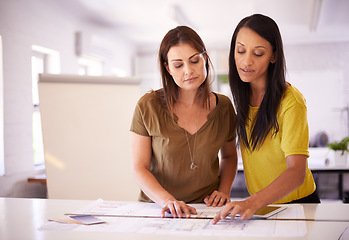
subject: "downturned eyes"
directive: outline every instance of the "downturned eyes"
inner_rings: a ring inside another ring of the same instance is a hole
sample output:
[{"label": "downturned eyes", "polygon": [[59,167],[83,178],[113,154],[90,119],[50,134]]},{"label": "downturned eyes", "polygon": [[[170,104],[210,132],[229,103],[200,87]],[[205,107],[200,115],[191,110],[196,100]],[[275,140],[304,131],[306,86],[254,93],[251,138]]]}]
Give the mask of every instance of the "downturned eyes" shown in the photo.
[{"label": "downturned eyes", "polygon": [[[200,57],[196,57],[198,58],[194,58],[189,61],[190,64],[198,64],[200,61]],[[178,64],[173,65],[174,67],[174,68],[178,69],[182,67],[183,65],[183,63]]]},{"label": "downturned eyes", "polygon": [[200,59],[201,58],[196,58],[198,59],[192,59],[190,62],[190,63],[195,64],[199,63]]},{"label": "downturned eyes", "polygon": [[184,65],[182,64],[181,65],[177,65],[173,66],[176,68],[180,68]]},{"label": "downturned eyes", "polygon": [[[253,54],[258,57],[260,57],[264,55],[264,53],[262,52],[254,52]],[[240,50],[237,51],[238,54],[242,54],[246,53],[246,51]]]}]

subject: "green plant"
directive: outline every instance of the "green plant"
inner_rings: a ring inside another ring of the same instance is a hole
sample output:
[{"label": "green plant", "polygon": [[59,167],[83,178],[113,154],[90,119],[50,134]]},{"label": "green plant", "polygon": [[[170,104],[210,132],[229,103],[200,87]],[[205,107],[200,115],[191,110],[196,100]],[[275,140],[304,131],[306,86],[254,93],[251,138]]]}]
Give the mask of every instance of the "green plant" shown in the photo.
[{"label": "green plant", "polygon": [[346,150],[348,153],[349,149],[348,151],[349,136],[344,138],[339,142],[335,141],[331,143],[328,144],[328,147],[333,150],[336,151],[342,151],[341,155],[343,155]]},{"label": "green plant", "polygon": [[229,79],[228,75],[218,75],[218,79],[220,82],[224,84],[229,83]]}]

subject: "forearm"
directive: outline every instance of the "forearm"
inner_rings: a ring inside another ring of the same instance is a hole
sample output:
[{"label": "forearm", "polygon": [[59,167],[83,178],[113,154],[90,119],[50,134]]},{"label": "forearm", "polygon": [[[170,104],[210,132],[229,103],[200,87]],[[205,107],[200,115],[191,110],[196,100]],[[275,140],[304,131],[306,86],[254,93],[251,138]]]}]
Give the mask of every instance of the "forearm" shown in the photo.
[{"label": "forearm", "polygon": [[225,158],[221,159],[220,174],[220,182],[219,186],[218,191],[222,192],[228,195],[229,197],[230,193],[232,184],[236,176],[237,170],[237,156],[231,156],[233,157]]},{"label": "forearm", "polygon": [[281,174],[271,183],[266,187],[242,201],[235,201],[228,203],[218,215],[214,218],[213,222],[214,224],[220,220],[224,218],[230,214],[233,219],[238,213],[242,220],[249,219],[253,216],[256,211],[263,207],[267,205],[275,202],[281,199],[296,189],[304,183],[306,168],[307,157],[304,155],[291,155],[286,158],[287,165],[287,169]]},{"label": "forearm", "polygon": [[261,208],[269,204],[271,204],[281,199],[296,189],[303,184],[304,180],[304,175],[300,173],[301,172],[297,169],[290,168],[286,170],[269,185],[263,189],[247,198],[247,201],[251,201],[251,202],[256,210]]},{"label": "forearm", "polygon": [[133,133],[131,133],[130,138],[132,153],[132,171],[134,178],[136,182],[140,188],[148,197],[159,205],[163,206],[165,201],[174,199],[172,195],[165,190],[159,183],[150,171],[150,166],[152,151],[151,142],[151,138]]},{"label": "forearm", "polygon": [[175,198],[161,186],[154,176],[153,176],[149,170],[140,168],[133,168],[133,173],[135,180],[137,184],[144,193],[152,200],[156,203],[162,206],[169,200],[175,200]]},{"label": "forearm", "polygon": [[221,149],[221,157],[219,174],[220,176],[220,184],[218,188],[218,191],[226,194],[230,197],[230,194],[232,183],[235,178],[237,170],[237,160],[238,162],[237,155],[235,141],[231,141],[224,144]]}]

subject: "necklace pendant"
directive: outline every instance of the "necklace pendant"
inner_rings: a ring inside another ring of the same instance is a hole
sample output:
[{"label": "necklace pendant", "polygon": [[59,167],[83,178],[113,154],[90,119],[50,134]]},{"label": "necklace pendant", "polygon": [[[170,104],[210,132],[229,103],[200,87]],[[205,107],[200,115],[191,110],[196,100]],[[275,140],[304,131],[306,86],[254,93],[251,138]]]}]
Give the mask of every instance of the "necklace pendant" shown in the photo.
[{"label": "necklace pendant", "polygon": [[193,171],[196,167],[197,168],[196,164],[192,163],[190,166],[190,167]]}]

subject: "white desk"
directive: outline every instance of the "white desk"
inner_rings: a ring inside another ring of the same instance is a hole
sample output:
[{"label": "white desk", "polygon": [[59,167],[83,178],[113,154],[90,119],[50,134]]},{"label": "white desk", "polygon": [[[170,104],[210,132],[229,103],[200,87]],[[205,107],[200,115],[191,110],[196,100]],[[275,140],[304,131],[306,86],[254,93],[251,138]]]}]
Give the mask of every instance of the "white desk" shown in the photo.
[{"label": "white desk", "polygon": [[[3,240],[35,240],[41,239],[48,240],[69,240],[82,239],[86,240],[95,239],[101,240],[108,239],[163,239],[169,240],[174,239],[213,239],[213,237],[207,236],[198,236],[156,235],[131,234],[121,233],[87,232],[61,231],[40,231],[39,229],[43,224],[47,222],[48,218],[60,216],[66,213],[80,209],[91,201],[83,200],[26,199],[14,198],[0,198],[0,239]],[[307,221],[307,235],[301,238],[288,238],[294,240],[298,239],[325,240],[337,239],[344,230],[349,225],[349,221],[345,222],[325,222]],[[305,218],[312,219],[349,219],[349,204],[304,204]],[[240,238],[243,239],[257,239],[262,240],[271,238],[254,237]],[[214,239],[232,239],[228,237],[214,237]]]}]

